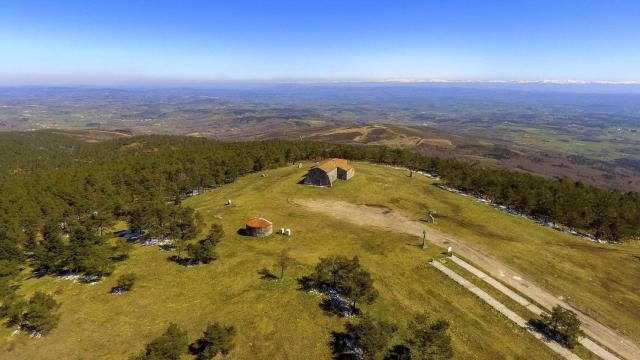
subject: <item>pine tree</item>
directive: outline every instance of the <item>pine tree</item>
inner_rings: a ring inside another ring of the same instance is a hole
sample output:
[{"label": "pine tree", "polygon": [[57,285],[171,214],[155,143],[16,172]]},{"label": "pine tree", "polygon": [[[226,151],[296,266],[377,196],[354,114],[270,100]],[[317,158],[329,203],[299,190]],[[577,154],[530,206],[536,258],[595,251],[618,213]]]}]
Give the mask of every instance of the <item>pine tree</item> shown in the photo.
[{"label": "pine tree", "polygon": [[397,326],[385,321],[377,320],[365,315],[357,322],[347,324],[347,332],[356,342],[358,347],[366,359],[380,359],[386,352],[388,344],[394,333],[398,330]]},{"label": "pine tree", "polygon": [[579,337],[583,335],[583,334],[580,328],[581,324],[575,313],[569,310],[565,309],[558,305],[553,307],[551,314],[544,314],[542,320],[547,328],[555,334],[560,336],[567,347],[572,348],[577,345]]},{"label": "pine tree", "polygon": [[450,323],[444,320],[438,320],[434,322],[430,322],[426,313],[415,317],[409,327],[410,336],[407,340],[407,346],[410,350],[411,360],[432,360],[449,359],[453,357],[453,350],[451,346],[450,336],[446,333]]},{"label": "pine tree", "polygon": [[202,360],[206,360],[213,359],[217,354],[226,355],[232,350],[234,345],[233,343],[236,332],[234,326],[224,326],[216,322],[215,323],[208,325],[201,338],[200,338],[190,346],[191,352],[196,355],[197,359]]},{"label": "pine tree", "polygon": [[41,291],[36,291],[25,306],[25,310],[21,320],[21,326],[31,331],[43,334],[49,333],[52,330],[57,326],[59,320],[59,316],[56,312],[60,305],[53,297]]},{"label": "pine tree", "polygon": [[64,268],[68,254],[68,248],[62,240],[60,227],[58,223],[50,221],[44,225],[42,233],[43,237],[42,243],[39,250],[34,254],[35,258],[35,268],[49,272],[56,272],[60,271]]},{"label": "pine tree", "polygon": [[182,330],[175,324],[171,323],[165,332],[147,345],[143,354],[133,358],[136,360],[179,360],[182,354],[187,350],[188,340],[186,332]]},{"label": "pine tree", "polygon": [[373,284],[373,280],[368,272],[361,267],[358,257],[350,259],[343,256],[330,256],[332,257],[321,258],[315,269],[314,273],[309,276],[312,286],[318,288],[329,287],[351,300],[354,308],[360,300],[370,305],[378,297],[378,293]]}]

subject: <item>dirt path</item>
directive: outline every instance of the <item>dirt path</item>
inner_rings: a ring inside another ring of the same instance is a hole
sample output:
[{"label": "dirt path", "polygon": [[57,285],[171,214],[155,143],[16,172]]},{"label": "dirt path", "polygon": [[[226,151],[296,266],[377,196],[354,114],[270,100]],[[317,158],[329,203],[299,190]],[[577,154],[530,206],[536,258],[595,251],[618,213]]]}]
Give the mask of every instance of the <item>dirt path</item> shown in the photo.
[{"label": "dirt path", "polygon": [[407,218],[388,209],[363,205],[358,205],[340,201],[332,201],[312,199],[297,199],[292,202],[313,211],[320,212],[357,225],[368,226],[373,226],[392,231],[409,234],[421,238],[424,229],[429,241],[444,247],[452,246],[454,251],[479,266],[492,276],[499,279],[530,298],[548,310],[556,305],[560,305],[575,312],[583,324],[583,331],[588,335],[626,359],[640,359],[640,346],[625,336],[584,314],[560,299],[526,279],[523,275],[511,269],[482,251],[472,248],[460,240],[429,227],[422,223]]}]

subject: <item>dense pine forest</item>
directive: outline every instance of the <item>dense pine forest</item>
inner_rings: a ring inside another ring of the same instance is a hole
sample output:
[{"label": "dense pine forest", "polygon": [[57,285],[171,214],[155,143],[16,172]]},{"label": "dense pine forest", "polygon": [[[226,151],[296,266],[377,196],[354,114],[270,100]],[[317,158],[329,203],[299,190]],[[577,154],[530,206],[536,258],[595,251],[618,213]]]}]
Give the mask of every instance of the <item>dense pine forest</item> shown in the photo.
[{"label": "dense pine forest", "polygon": [[97,143],[88,143],[48,132],[0,133],[0,171],[0,260],[20,263],[31,256],[44,270],[61,266],[66,270],[82,270],[82,260],[52,264],[42,254],[42,246],[53,246],[49,254],[56,251],[57,242],[45,244],[50,233],[58,240],[57,227],[70,235],[70,241],[97,243],[104,230],[118,220],[127,220],[133,227],[150,229],[160,236],[180,234],[187,237],[196,225],[197,218],[190,209],[180,207],[181,196],[193,189],[214,187],[230,182],[246,173],[287,165],[301,160],[337,157],[403,166],[438,174],[447,185],[487,197],[498,203],[571,227],[590,231],[600,238],[616,241],[639,237],[640,227],[640,194],[609,191],[566,179],[550,180],[525,173],[477,167],[463,162],[428,157],[405,151],[381,147],[340,145],[326,143],[299,141],[221,142],[200,138],[172,136],[138,136]]}]

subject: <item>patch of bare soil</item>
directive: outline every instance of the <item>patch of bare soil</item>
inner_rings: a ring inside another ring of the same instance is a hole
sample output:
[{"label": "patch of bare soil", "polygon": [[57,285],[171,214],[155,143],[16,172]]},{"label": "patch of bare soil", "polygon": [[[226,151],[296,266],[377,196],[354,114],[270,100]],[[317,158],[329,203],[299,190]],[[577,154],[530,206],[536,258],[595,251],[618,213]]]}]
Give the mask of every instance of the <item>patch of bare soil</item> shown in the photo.
[{"label": "patch of bare soil", "polygon": [[455,147],[455,145],[451,141],[447,139],[431,138],[427,138],[425,139],[421,139],[416,145],[426,144],[431,146],[451,148]]}]

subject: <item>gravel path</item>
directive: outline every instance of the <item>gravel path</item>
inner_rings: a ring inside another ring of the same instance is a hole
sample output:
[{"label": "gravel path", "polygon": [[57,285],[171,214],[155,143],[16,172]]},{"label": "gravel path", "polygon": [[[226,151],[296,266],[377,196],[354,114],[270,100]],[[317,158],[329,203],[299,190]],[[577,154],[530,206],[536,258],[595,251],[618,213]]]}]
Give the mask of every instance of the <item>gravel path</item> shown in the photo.
[{"label": "gravel path", "polygon": [[446,275],[484,301],[499,312],[518,325],[522,327],[554,351],[566,359],[571,360],[579,360],[581,358],[562,346],[555,342],[547,339],[544,336],[527,325],[527,320],[524,319],[491,296],[468,281],[453,271],[437,261],[432,261],[431,264]]},{"label": "gravel path", "polygon": [[576,309],[557,297],[528,280],[521,274],[511,269],[491,256],[469,246],[463,241],[427,226],[420,222],[411,220],[388,209],[354,204],[342,201],[335,201],[312,199],[299,199],[290,201],[310,210],[320,212],[357,225],[368,226],[373,226],[392,231],[409,234],[422,238],[422,232],[426,230],[429,241],[444,247],[452,246],[454,251],[484,269],[490,275],[501,280],[548,310],[558,305],[575,312],[582,323],[582,329],[589,336],[626,359],[640,359],[640,346],[630,339]]}]

